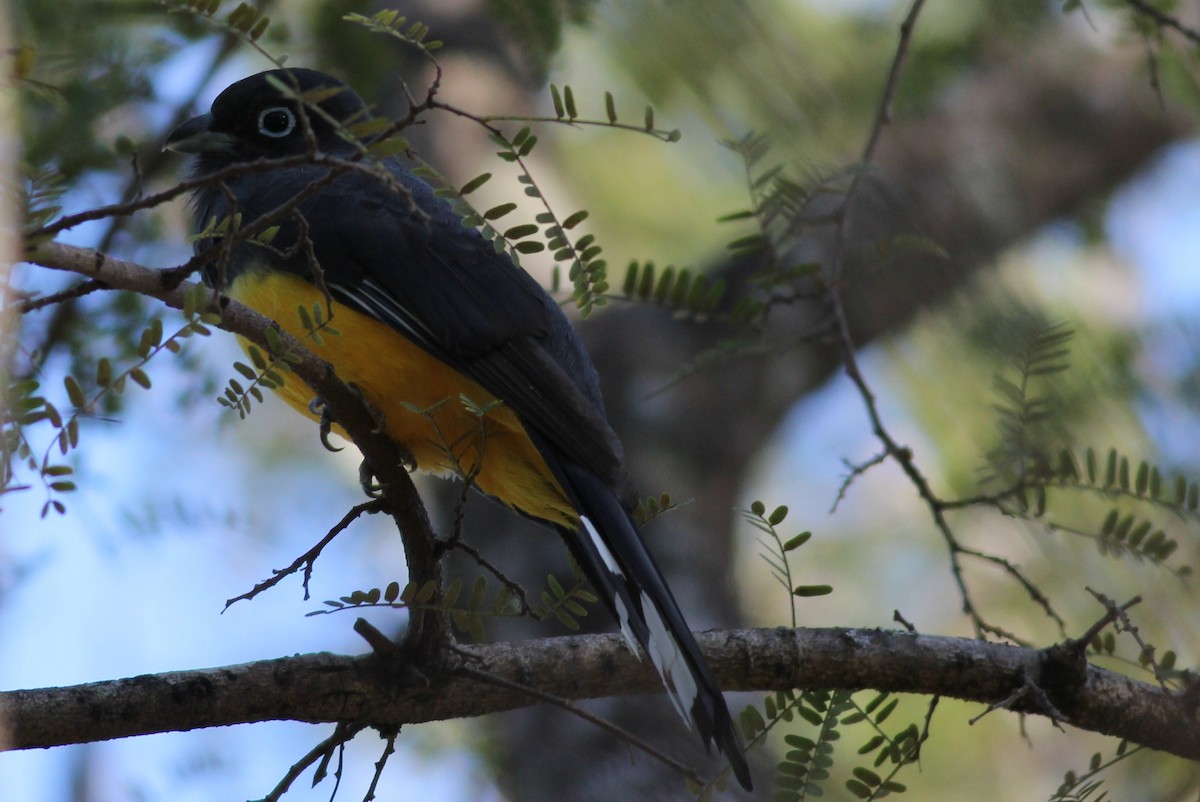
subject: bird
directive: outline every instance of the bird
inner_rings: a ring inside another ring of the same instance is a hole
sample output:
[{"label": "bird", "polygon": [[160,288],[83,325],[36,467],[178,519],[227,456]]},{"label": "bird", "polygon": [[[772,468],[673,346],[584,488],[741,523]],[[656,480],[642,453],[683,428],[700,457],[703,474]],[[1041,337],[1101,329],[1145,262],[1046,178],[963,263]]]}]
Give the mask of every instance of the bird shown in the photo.
[{"label": "bird", "polygon": [[[608,422],[596,371],[568,317],[540,284],[483,236],[396,157],[363,159],[363,143],[349,133],[350,126],[373,119],[367,103],[340,79],[309,68],[279,68],[240,79],[218,94],[209,111],[179,124],[168,136],[163,148],[192,156],[191,175],[196,180],[224,170],[220,182],[201,183],[190,194],[198,253],[210,248],[223,234],[219,221],[237,220],[242,227],[294,201],[272,237],[239,240],[201,269],[204,282],[264,315],[298,338],[310,333],[296,309],[328,308],[339,336],[325,337],[317,351],[381,418],[383,431],[408,451],[418,470],[436,475],[467,477],[475,489],[558,531],[617,623],[630,648],[656,668],[678,713],[710,749],[714,744],[744,789],[752,786],[744,748],[719,687],[636,523],[621,443]],[[310,389],[288,376],[278,391],[293,408],[311,418],[319,414]]]}]

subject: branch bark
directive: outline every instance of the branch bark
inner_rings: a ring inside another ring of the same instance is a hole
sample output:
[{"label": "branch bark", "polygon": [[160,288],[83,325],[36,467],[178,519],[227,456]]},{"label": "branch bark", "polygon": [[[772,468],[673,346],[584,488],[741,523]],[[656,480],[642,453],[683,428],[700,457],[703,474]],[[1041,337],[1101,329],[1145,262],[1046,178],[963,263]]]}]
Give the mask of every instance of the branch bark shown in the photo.
[{"label": "branch bark", "polygon": [[[1177,693],[1084,663],[1081,654],[1066,645],[1040,650],[974,640],[868,629],[776,629],[712,631],[697,638],[721,685],[731,690],[775,691],[795,688],[874,689],[902,693],[935,694],[987,704],[1001,703],[1030,682],[1043,691],[1068,724],[1193,759],[1200,759],[1200,719],[1194,694]],[[354,657],[317,653],[216,668],[173,672],[71,686],[0,693],[0,747],[8,750],[50,747],[156,733],[275,720],[363,723],[383,727],[481,715],[531,706],[537,701],[523,692],[458,675],[452,665],[439,674],[398,676],[391,665],[373,655]],[[461,665],[568,700],[661,692],[660,680],[614,635],[590,635],[460,647]],[[1027,695],[1012,711],[1045,715]]]}]

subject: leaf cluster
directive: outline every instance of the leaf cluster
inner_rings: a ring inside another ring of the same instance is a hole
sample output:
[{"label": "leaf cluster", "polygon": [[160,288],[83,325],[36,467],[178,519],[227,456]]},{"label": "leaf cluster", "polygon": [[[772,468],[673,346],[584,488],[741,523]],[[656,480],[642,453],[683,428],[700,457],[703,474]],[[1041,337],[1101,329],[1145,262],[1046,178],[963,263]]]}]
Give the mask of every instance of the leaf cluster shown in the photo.
[{"label": "leaf cluster", "polygon": [[[768,515],[764,503],[756,500],[749,509],[741,511],[742,518],[761,533],[757,538],[762,550],[758,556],[769,566],[773,578],[793,597],[813,597],[827,595],[833,592],[832,586],[827,584],[813,584],[793,585],[793,577],[789,561],[789,554],[802,546],[811,539],[812,533],[807,530],[786,538],[780,532],[777,527],[784,521],[788,514],[788,507],[779,505]],[[790,604],[793,628],[797,625],[794,602]]]},{"label": "leaf cluster", "polygon": [[[215,319],[198,305],[207,294],[201,288],[190,296],[191,308],[184,311],[185,322],[171,334],[165,335],[162,317],[153,317],[140,332],[133,347],[134,356],[123,367],[117,357],[99,356],[89,376],[68,372],[63,379],[63,387],[70,409],[66,412],[41,392],[41,382],[32,378],[15,380],[6,388],[0,428],[0,497],[8,493],[28,490],[32,487],[19,478],[22,471],[29,471],[39,478],[47,496],[41,511],[43,517],[52,511],[62,514],[67,510],[59,495],[76,490],[72,466],[62,461],[80,445],[80,420],[97,416],[109,398],[123,394],[129,381],[148,390],[152,382],[146,366],[163,350],[177,355],[182,349],[182,341],[194,335],[207,336]],[[34,447],[30,429],[41,424],[52,428],[50,446],[40,451]]]},{"label": "leaf cluster", "polygon": [[258,9],[246,2],[240,2],[222,21],[215,18],[221,6],[221,0],[183,0],[177,7],[207,21],[220,28],[243,39],[252,44],[258,42],[270,25],[270,19]]},{"label": "leaf cluster", "polygon": [[1011,379],[999,373],[993,375],[993,388],[1000,399],[993,405],[997,418],[999,443],[985,454],[989,471],[980,478],[981,485],[997,481],[1020,484],[1027,475],[1046,474],[1048,460],[1036,428],[1054,418],[1055,401],[1052,395],[1034,393],[1033,383],[1039,379],[1069,370],[1069,344],[1075,332],[1064,322],[1045,323],[1038,321],[1023,327],[1018,327],[1010,347],[1012,351],[1009,361],[1017,376]]},{"label": "leaf cluster", "polygon": [[[635,261],[629,263],[622,286],[623,295],[626,299],[638,301],[672,310],[677,317],[703,321],[713,314],[724,298],[727,288],[724,280],[711,278],[703,273],[695,273],[687,268],[678,269],[669,265],[658,271],[653,261],[641,262]],[[747,319],[755,314],[747,315],[745,305],[733,310],[730,316],[736,319]]]},{"label": "leaf cluster", "polygon": [[1092,754],[1087,770],[1082,771],[1068,770],[1064,775],[1062,783],[1049,798],[1049,802],[1104,802],[1108,797],[1108,792],[1103,790],[1103,779],[1098,779],[1100,775],[1115,765],[1142,751],[1143,747],[1135,747],[1131,750],[1127,741],[1121,740],[1118,744],[1112,757],[1106,760],[1100,751]]},{"label": "leaf cluster", "polygon": [[[816,729],[811,736],[789,731],[783,738],[788,750],[776,768],[776,791],[773,798],[779,802],[792,802],[824,796],[834,763],[835,748],[849,727],[864,729],[874,732],[857,750],[858,757],[872,756],[870,767],[861,765],[852,768],[843,786],[856,798],[868,800],[879,799],[906,791],[906,787],[894,779],[901,769],[916,762],[923,737],[916,724],[907,725],[895,735],[886,734],[882,726],[895,710],[900,700],[887,693],[878,693],[864,705],[859,705],[850,691],[792,691],[778,692],[765,697],[761,711],[753,705],[747,706],[738,717],[744,736],[751,741],[760,740],[774,727],[802,722]],[[879,774],[878,769],[887,766],[886,775]]]},{"label": "leaf cluster", "polygon": [[587,606],[597,603],[597,598],[587,587],[587,581],[578,565],[572,561],[572,582],[565,586],[555,575],[548,575],[546,588],[539,593],[540,603],[526,608],[523,599],[514,586],[505,581],[494,593],[490,592],[487,577],[475,578],[468,596],[463,600],[464,580],[455,578],[439,597],[437,582],[431,580],[423,583],[410,582],[403,586],[393,580],[385,589],[356,590],[339,598],[324,601],[325,609],[309,612],[308,616],[377,607],[426,610],[446,614],[455,628],[478,643],[485,639],[485,617],[515,617],[528,614],[540,621],[553,616],[568,630],[577,631],[580,627],[578,619],[588,615]]},{"label": "leaf cluster", "polygon": [[430,30],[429,26],[419,21],[409,22],[408,18],[393,9],[385,9],[377,12],[369,17],[358,13],[345,14],[342,19],[362,26],[373,32],[387,35],[426,52],[434,51],[444,44],[439,40],[427,40]]},{"label": "leaf cluster", "polygon": [[[266,329],[268,355],[252,343],[245,343],[245,349],[251,365],[235,360],[232,368],[250,383],[244,386],[235,376],[228,379],[224,392],[216,399],[222,406],[236,411],[242,420],[249,415],[255,402],[264,402],[263,389],[274,390],[281,388],[287,381],[286,374],[291,373],[291,366],[300,362],[301,357],[296,348],[287,346],[276,327]],[[299,341],[317,348],[324,346],[324,336],[340,336],[340,331],[333,326],[323,303],[315,302],[309,307],[302,305],[297,306],[297,319],[304,332]]]},{"label": "leaf cluster", "polygon": [[658,516],[676,509],[679,505],[675,503],[669,493],[664,492],[656,496],[649,496],[645,498],[640,498],[633,512],[634,521],[640,528]]}]

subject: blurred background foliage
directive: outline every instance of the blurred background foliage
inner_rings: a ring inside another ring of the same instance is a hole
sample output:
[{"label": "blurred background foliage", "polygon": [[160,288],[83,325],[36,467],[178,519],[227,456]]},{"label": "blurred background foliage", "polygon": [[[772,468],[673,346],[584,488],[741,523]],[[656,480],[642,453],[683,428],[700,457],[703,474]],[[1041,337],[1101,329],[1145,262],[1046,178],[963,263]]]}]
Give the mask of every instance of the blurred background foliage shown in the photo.
[{"label": "blurred background foliage", "polygon": [[[848,312],[885,419],[945,499],[972,497],[998,435],[994,376],[1010,376],[1013,338],[1031,321],[1064,322],[1074,330],[1068,371],[1036,380],[1055,414],[1029,432],[1049,454],[1111,449],[1197,481],[1199,291],[1193,263],[1200,212],[1195,48],[1119,0],[1082,4],[966,1],[928,4],[921,16],[879,155],[851,230]],[[532,169],[558,209],[585,208],[619,286],[624,265],[635,258],[722,274],[737,293],[763,261],[725,248],[754,226],[714,220],[749,206],[745,165],[725,143],[755,131],[771,143],[767,161],[813,193],[808,210],[829,209],[848,181],[872,123],[907,4],[885,0],[559,0],[390,3],[443,39],[441,98],[477,114],[552,115],[546,82],[572,86],[583,117],[604,118],[603,92],[612,91],[621,118],[640,123],[645,103],[684,137],[676,144],[605,129],[543,125]],[[353,460],[323,453],[313,433],[273,403],[241,426],[212,401],[236,354],[229,337],[212,337],[152,363],[153,392],[108,396],[102,414],[84,424],[67,515],[38,520],[43,489],[5,495],[0,537],[0,669],[5,687],[42,685],[264,657],[305,649],[358,649],[346,620],[303,621],[299,592],[214,620],[221,603],[307,547],[356,499]],[[648,531],[695,626],[789,622],[792,598],[771,583],[754,538],[734,511],[756,498],[791,506],[789,523],[817,534],[793,565],[803,582],[833,584],[831,597],[798,600],[801,625],[890,626],[895,608],[927,634],[971,634],[940,538],[912,486],[892,464],[867,471],[830,516],[848,467],[878,452],[859,400],[839,376],[823,301],[804,298],[772,310],[755,347],[674,384],[680,368],[732,333],[722,326],[673,321],[669,313],[618,302],[583,325],[643,492],[693,500]],[[233,80],[271,66],[261,55],[201,16],[168,3],[8,0],[14,48],[1,63],[20,105],[21,180],[46,218],[138,196],[178,182],[184,165],[159,150],[167,132]],[[1042,521],[1006,516],[985,504],[950,514],[963,543],[1018,564],[1055,604],[1061,629],[995,564],[968,563],[966,579],[985,618],[1039,646],[1082,631],[1102,614],[1084,585],[1118,600],[1144,595],[1133,615],[1145,639],[1196,665],[1195,589],[1174,573],[1200,553],[1196,517],[1122,500],[1121,511],[1150,517],[1180,543],[1167,565],[1100,553],[1096,542],[1109,498],[1053,489]],[[560,714],[531,712],[406,732],[390,790],[437,799],[673,797],[680,784]],[[269,725],[225,740],[206,732],[0,758],[0,782],[26,800],[202,799],[261,793],[319,738],[310,728]],[[942,703],[920,769],[902,777],[916,799],[1048,799],[1067,769],[1083,770],[1094,750],[1113,755],[1115,743],[997,712],[968,727],[977,706]],[[403,113],[406,87],[419,99],[432,79],[429,63],[401,45],[341,20],[380,6],[343,0],[261,1],[267,52],[342,76],[385,113]],[[12,376],[38,378],[58,403],[63,374],[93,377],[99,357],[129,360],[154,305],[127,295],[97,292],[26,315],[3,349]],[[179,265],[189,254],[182,202],[79,226],[61,238],[153,266]],[[486,170],[501,176],[479,192],[484,207],[521,194],[478,125],[441,113],[406,131],[417,153],[459,184]],[[393,535],[371,522],[317,579],[317,599],[383,583],[403,572]],[[557,545],[475,500],[474,533],[516,576],[563,569]],[[1182,762],[1141,753],[1111,771],[1115,799],[1195,799],[1198,772]],[[96,600],[78,651],[61,656],[42,634],[71,629],[78,597]],[[832,232],[813,214],[788,258],[825,262]],[[16,292],[49,295],[72,279],[25,266],[11,280]],[[355,744],[351,780],[368,777],[375,746]],[[595,707],[623,724],[652,714],[615,703]],[[1137,674],[1135,646],[1099,662]],[[1186,25],[1200,25],[1194,6],[1158,2]],[[920,722],[925,702],[908,700],[896,715]],[[523,264],[549,283],[549,261],[530,257]]]}]

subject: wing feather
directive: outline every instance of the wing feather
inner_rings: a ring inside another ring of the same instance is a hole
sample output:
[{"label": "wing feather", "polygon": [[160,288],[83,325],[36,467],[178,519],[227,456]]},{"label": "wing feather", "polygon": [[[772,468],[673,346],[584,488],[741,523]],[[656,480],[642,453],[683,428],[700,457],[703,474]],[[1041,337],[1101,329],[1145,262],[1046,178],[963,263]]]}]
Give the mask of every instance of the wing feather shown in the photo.
[{"label": "wing feather", "polygon": [[[560,309],[538,283],[472,229],[464,228],[456,214],[422,182],[405,173],[399,175],[428,219],[414,213],[408,198],[360,180],[336,182],[312,204],[300,206],[333,297],[383,322],[480,385],[513,409],[525,425],[537,431],[544,441],[615,489],[623,484],[623,457],[618,439],[607,422],[595,373],[577,336]],[[288,267],[307,271],[309,266],[294,254]]]}]

